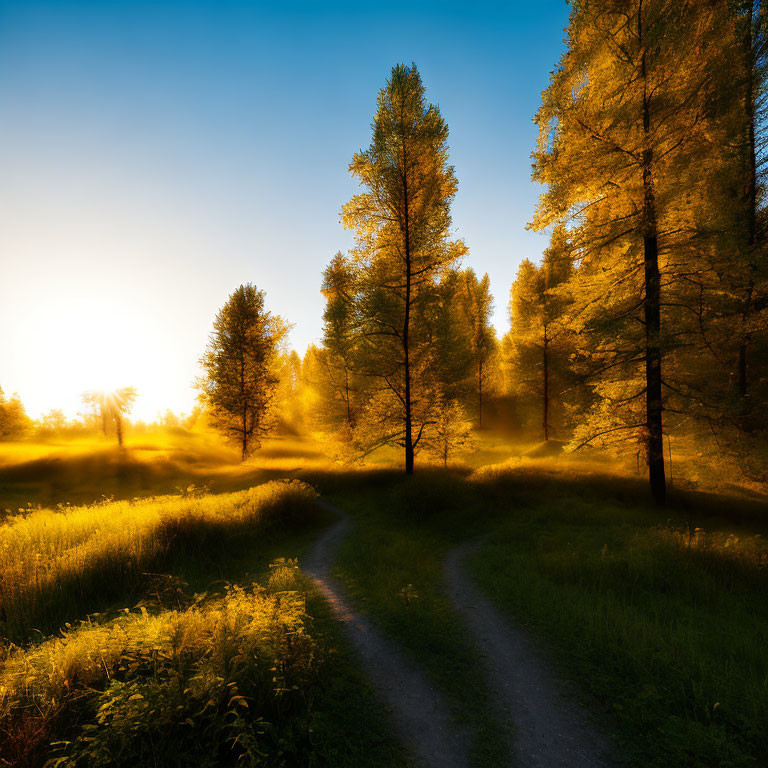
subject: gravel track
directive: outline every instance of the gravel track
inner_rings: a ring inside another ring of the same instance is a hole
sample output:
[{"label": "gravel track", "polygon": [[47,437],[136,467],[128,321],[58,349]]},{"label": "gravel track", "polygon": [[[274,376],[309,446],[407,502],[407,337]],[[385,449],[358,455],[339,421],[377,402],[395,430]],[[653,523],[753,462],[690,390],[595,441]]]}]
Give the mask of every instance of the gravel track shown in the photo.
[{"label": "gravel track", "polygon": [[545,662],[529,634],[503,614],[480,592],[466,573],[463,566],[464,559],[481,544],[475,540],[450,551],[445,563],[445,580],[455,607],[464,618],[486,667],[487,684],[504,716],[513,724],[515,731],[511,764],[523,768],[618,768],[607,742],[588,721],[584,712],[567,693],[562,683]]},{"label": "gravel track", "polygon": [[460,725],[453,721],[443,698],[434,685],[414,663],[390,640],[382,635],[369,620],[352,609],[342,590],[331,576],[331,569],[339,546],[350,528],[349,518],[334,507],[323,502],[322,506],[339,516],[339,520],[328,528],[316,542],[302,569],[311,579],[328,602],[335,616],[341,623],[379,697],[392,712],[403,742],[416,759],[418,765],[434,768],[468,768],[469,742]]}]

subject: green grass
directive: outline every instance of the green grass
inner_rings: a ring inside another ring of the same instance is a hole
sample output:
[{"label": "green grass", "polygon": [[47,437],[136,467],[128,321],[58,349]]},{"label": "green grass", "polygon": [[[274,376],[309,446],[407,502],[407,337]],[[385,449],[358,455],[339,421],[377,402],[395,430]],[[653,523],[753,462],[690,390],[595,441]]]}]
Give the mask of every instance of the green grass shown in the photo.
[{"label": "green grass", "polygon": [[0,443],[0,519],[7,509],[11,514],[30,505],[49,507],[62,503],[81,505],[104,499],[126,500],[174,493],[190,485],[205,486],[215,493],[238,491],[270,480],[290,476],[303,467],[326,464],[327,460],[315,442],[309,438],[281,435],[267,439],[252,461],[240,463],[237,452],[221,444],[214,436],[177,429],[128,435],[124,449],[99,436],[54,440],[44,442]]},{"label": "green grass", "polygon": [[9,518],[0,528],[0,634],[17,643],[56,631],[64,622],[84,618],[87,614],[138,599],[152,581],[146,574],[170,572],[198,582],[217,572],[224,578],[232,561],[269,547],[276,535],[298,535],[319,523],[313,488],[297,480],[267,483],[245,491],[217,496],[209,494],[179,495],[50,510],[42,509]]},{"label": "green grass", "polygon": [[603,714],[607,729],[617,731],[620,744],[634,766],[731,768],[768,765],[768,729],[764,718],[768,708],[768,543],[761,537],[766,521],[754,516],[757,509],[706,496],[676,497],[664,512],[644,504],[642,490],[632,495],[632,484],[625,481],[582,481],[569,485],[566,478],[537,477],[534,473],[511,473],[491,478],[483,489],[487,504],[504,516],[485,544],[469,562],[480,587],[517,620],[530,626],[561,670],[578,681],[594,709]]},{"label": "green grass", "polygon": [[484,535],[488,538],[468,564],[480,587],[517,621],[529,627],[554,665],[581,690],[583,699],[631,765],[639,767],[741,768],[768,765],[768,652],[768,542],[762,536],[768,529],[764,505],[711,494],[672,492],[670,506],[662,511],[650,505],[643,480],[573,471],[542,463],[483,469],[473,474],[423,471],[409,480],[393,472],[349,473],[315,479],[332,501],[353,515],[355,525],[339,556],[338,573],[353,595],[356,605],[408,650],[452,701],[456,718],[475,734],[475,765],[500,765],[504,744],[503,726],[493,719],[477,658],[443,590],[442,558],[447,550],[464,540]]},{"label": "green grass", "polygon": [[415,659],[446,696],[458,728],[466,729],[472,742],[471,760],[474,766],[492,768],[506,763],[510,729],[498,719],[490,704],[480,662],[461,620],[455,613],[443,586],[443,558],[446,551],[459,542],[468,520],[462,517],[462,499],[467,493],[462,481],[441,473],[425,473],[408,481],[397,474],[381,472],[326,480],[332,493],[328,499],[353,516],[355,525],[340,549],[336,572],[349,591],[354,604]]},{"label": "green grass", "polygon": [[[456,721],[473,739],[472,763],[478,768],[504,764],[510,733],[493,713],[479,658],[443,587],[443,557],[450,548],[483,534],[488,538],[468,564],[478,583],[503,610],[530,628],[555,666],[581,689],[585,703],[615,738],[632,767],[746,768],[768,765],[768,652],[768,554],[765,504],[709,494],[672,493],[670,506],[662,511],[647,505],[643,480],[599,474],[599,467],[551,460],[512,460],[505,465],[454,472],[420,469],[413,479],[391,470],[334,471],[320,464],[314,447],[277,442],[260,467],[216,467],[216,455],[181,458],[174,446],[161,448],[159,465],[148,446],[134,445],[125,456],[69,452],[58,472],[48,473],[46,456],[32,452],[4,470],[20,499],[29,481],[29,502],[45,498],[98,498],[102,488],[127,495],[143,483],[149,493],[182,478],[214,487],[219,493],[111,503],[79,510],[29,511],[17,520],[16,538],[2,535],[0,579],[4,579],[0,622],[15,621],[15,637],[46,644],[65,620],[75,623],[98,610],[93,626],[104,627],[140,600],[152,616],[187,609],[192,594],[207,592],[210,606],[227,598],[226,585],[268,584],[271,560],[302,557],[329,519],[315,508],[270,505],[276,514],[250,514],[247,493],[224,493],[278,473],[301,476],[353,516],[353,529],[341,549],[336,571],[358,607],[418,662],[448,698]],[[280,725],[269,754],[289,765],[390,768],[407,764],[387,714],[377,702],[325,601],[304,581],[299,590],[307,602],[306,630],[314,645],[316,665],[302,683],[306,699]],[[44,745],[10,764],[40,766],[47,753]],[[39,721],[32,718],[13,737],[34,739]],[[111,469],[123,461],[149,467],[116,474]],[[82,700],[107,695],[103,679]],[[94,723],[92,709],[76,715],[75,724]],[[204,658],[194,657],[185,668],[193,678]],[[86,471],[92,458],[96,472],[89,484]],[[12,517],[0,529],[8,535]]]}]

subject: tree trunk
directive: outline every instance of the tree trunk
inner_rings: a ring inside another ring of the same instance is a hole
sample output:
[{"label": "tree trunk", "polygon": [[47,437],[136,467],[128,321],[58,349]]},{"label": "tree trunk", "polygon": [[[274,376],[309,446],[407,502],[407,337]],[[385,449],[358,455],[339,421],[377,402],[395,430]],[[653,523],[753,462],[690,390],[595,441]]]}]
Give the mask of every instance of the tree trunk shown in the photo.
[{"label": "tree trunk", "polygon": [[641,76],[643,84],[643,128],[645,136],[645,148],[642,155],[643,205],[644,290],[646,409],[646,424],[648,432],[648,458],[650,489],[655,502],[662,506],[666,501],[666,485],[663,443],[662,381],[660,274],[658,260],[658,228],[652,169],[653,153],[650,143],[651,111],[651,99],[648,90],[645,43],[643,33],[641,2],[638,12],[638,36],[642,50],[641,67]]},{"label": "tree trunk", "polygon": [[414,452],[412,428],[411,377],[409,351],[409,338],[412,270],[411,263],[409,220],[409,208],[407,174],[407,158],[404,141],[403,170],[404,214],[404,243],[406,274],[404,322],[403,327],[402,340],[404,356],[404,380],[405,436],[405,473],[411,475],[414,471]]},{"label": "tree trunk", "polygon": [[478,427],[482,427],[482,418],[483,396],[483,387],[482,383],[483,377],[483,360],[481,355],[478,362]]},{"label": "tree trunk", "polygon": [[755,122],[755,66],[753,30],[753,2],[750,1],[745,21],[745,33],[743,39],[746,78],[745,83],[744,104],[747,127],[747,163],[745,185],[746,226],[745,231],[749,274],[744,306],[742,314],[742,336],[739,352],[737,376],[739,395],[742,399],[744,412],[747,410],[746,400],[749,394],[749,351],[751,336],[748,326],[753,301],[755,267],[753,259],[757,236],[757,172]]},{"label": "tree trunk", "polygon": [[352,420],[350,400],[349,372],[345,362],[345,394],[347,418],[348,426],[352,429]]},{"label": "tree trunk", "polygon": [[122,417],[119,413],[116,418],[116,426],[118,442],[119,447],[123,448],[123,424]]},{"label": "tree trunk", "polygon": [[543,424],[544,442],[548,441],[549,437],[549,370],[548,347],[549,342],[546,327],[545,325],[543,341]]},{"label": "tree trunk", "polygon": [[243,354],[241,350],[240,359],[240,384],[242,403],[242,440],[241,461],[245,461],[247,454],[247,439],[248,435],[247,430],[247,405],[245,397],[245,362]]},{"label": "tree trunk", "polygon": [[648,432],[648,457],[650,488],[655,502],[663,506],[666,500],[666,484],[663,447],[662,382],[662,358],[660,346],[660,275],[658,267],[658,238],[656,234],[645,234],[644,239],[645,283],[645,328],[646,420]]}]

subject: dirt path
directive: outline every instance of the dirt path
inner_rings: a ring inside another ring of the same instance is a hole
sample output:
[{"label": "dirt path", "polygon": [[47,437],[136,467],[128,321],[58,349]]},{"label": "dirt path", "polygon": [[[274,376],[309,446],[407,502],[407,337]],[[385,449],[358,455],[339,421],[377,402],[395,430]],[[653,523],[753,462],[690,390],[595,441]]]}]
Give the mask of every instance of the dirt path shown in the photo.
[{"label": "dirt path", "polygon": [[465,619],[486,666],[489,689],[495,694],[499,705],[515,727],[514,764],[522,768],[611,768],[620,765],[610,755],[608,744],[589,723],[577,704],[567,696],[561,683],[542,658],[529,635],[510,621],[475,587],[463,568],[463,559],[479,546],[479,542],[470,542],[450,552],[445,562],[445,576],[448,589],[456,607]]},{"label": "dirt path", "polygon": [[303,567],[329,603],[336,618],[341,621],[348,637],[359,654],[365,669],[376,691],[394,715],[403,741],[421,764],[430,768],[468,768],[468,743],[459,726],[453,722],[441,695],[421,671],[364,617],[354,612],[338,587],[331,578],[331,568],[337,549],[350,527],[349,518],[326,503],[320,504],[340,516],[339,521],[331,526],[317,541]]}]

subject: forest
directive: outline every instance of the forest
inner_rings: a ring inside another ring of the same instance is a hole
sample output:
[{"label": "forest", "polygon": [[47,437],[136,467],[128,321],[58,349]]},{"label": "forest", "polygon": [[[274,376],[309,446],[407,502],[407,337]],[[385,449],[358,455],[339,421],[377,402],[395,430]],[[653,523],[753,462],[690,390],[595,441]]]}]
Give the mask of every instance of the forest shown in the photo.
[{"label": "forest", "polygon": [[[292,317],[277,314],[255,268],[221,300],[199,353],[195,408],[183,413],[171,407],[149,422],[132,414],[143,391],[134,385],[83,391],[77,416],[55,407],[33,418],[21,394],[0,393],[0,766],[264,766],[491,768],[496,766],[749,768],[768,765],[768,542],[768,111],[768,6],[759,0],[571,0],[563,51],[540,98],[530,173],[540,199],[526,226],[547,238],[539,260],[522,259],[505,294],[492,296],[490,275],[474,268],[472,244],[458,236],[453,212],[462,172],[452,164],[450,124],[417,63],[399,63],[382,74],[366,148],[349,152],[348,173],[358,189],[338,214],[354,245],[324,255],[316,286],[324,302],[319,338],[302,352],[291,347]],[[510,330],[500,334],[494,316],[505,308]]]}]

